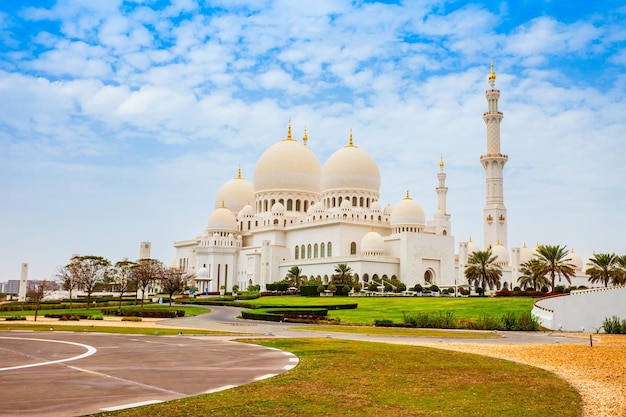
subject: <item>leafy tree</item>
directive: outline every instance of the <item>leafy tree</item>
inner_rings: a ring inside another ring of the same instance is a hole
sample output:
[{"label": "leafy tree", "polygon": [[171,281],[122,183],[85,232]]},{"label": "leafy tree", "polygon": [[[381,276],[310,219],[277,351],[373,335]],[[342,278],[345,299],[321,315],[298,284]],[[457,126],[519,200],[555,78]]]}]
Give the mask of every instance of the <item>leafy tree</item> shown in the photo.
[{"label": "leafy tree", "polygon": [[571,277],[575,275],[575,266],[568,261],[568,252],[565,246],[562,247],[558,245],[541,245],[537,247],[536,257],[540,263],[541,267],[550,278],[551,288],[555,289],[555,280],[558,275],[560,283],[563,276],[571,286]]},{"label": "leafy tree", "polygon": [[134,273],[133,268],[136,263],[126,260],[116,262],[114,266],[110,268],[107,275],[113,285],[114,289],[119,295],[119,306],[121,309],[122,300],[124,293],[130,290],[134,283]]},{"label": "leafy tree", "polygon": [[335,274],[332,277],[332,282],[337,283],[348,284],[352,284],[352,268],[344,263],[336,265],[334,270]]},{"label": "leafy tree", "polygon": [[297,266],[292,266],[287,273],[285,281],[291,285],[292,286],[299,287],[301,278],[302,270],[301,268]]},{"label": "leafy tree", "polygon": [[187,272],[183,269],[179,268],[167,268],[162,271],[162,275],[160,279],[161,287],[169,296],[169,304],[171,307],[173,295],[177,292],[183,291],[195,277],[195,275]]},{"label": "leafy tree", "polygon": [[79,265],[80,267],[79,259],[80,257],[76,256],[72,258],[70,263],[64,266],[58,268],[57,272],[56,277],[59,282],[64,290],[68,291],[69,299],[70,300],[69,305],[70,311],[72,308],[72,293],[80,288],[81,280],[79,272]]},{"label": "leafy tree", "polygon": [[600,282],[604,284],[607,288],[610,282],[615,282],[618,274],[619,276],[619,267],[617,263],[617,257],[615,254],[599,253],[589,259],[591,266],[584,271],[589,277],[588,281],[593,284]]},{"label": "leafy tree", "polygon": [[90,309],[91,299],[91,295],[100,284],[104,282],[105,276],[110,265],[110,261],[103,257],[92,255],[78,257],[78,272],[80,279],[80,285],[83,291],[87,292],[87,309]]},{"label": "leafy tree", "polygon": [[521,264],[521,270],[520,268],[521,275],[518,279],[519,285],[523,288],[531,288],[536,291],[538,289],[551,283],[546,276],[546,274],[539,259],[533,258],[528,261]]},{"label": "leafy tree", "polygon": [[497,256],[492,255],[491,250],[486,251],[478,251],[474,252],[469,256],[467,266],[464,272],[466,278],[469,284],[480,283],[481,287],[484,288],[498,284],[502,275],[502,268],[495,263]]},{"label": "leafy tree", "polygon": [[137,291],[141,291],[142,296],[141,299],[141,306],[143,307],[146,292],[150,286],[158,282],[162,278],[164,268],[161,261],[154,259],[139,259],[133,267],[134,279],[137,285]]}]

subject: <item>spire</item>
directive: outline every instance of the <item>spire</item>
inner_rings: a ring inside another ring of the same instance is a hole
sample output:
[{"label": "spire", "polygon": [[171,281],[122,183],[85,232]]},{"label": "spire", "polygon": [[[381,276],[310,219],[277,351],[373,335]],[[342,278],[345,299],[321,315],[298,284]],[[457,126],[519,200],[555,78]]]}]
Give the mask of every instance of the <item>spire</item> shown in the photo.
[{"label": "spire", "polygon": [[308,139],[306,125],[304,128],[303,142],[306,147],[307,143]]},{"label": "spire", "polygon": [[241,172],[241,168],[239,164],[238,166],[238,170],[237,179],[241,179],[242,177]]},{"label": "spire", "polygon": [[405,200],[409,200],[411,199],[409,194],[409,190],[407,188],[406,193]]},{"label": "spire", "polygon": [[289,118],[288,127],[288,135],[286,139],[287,140],[292,140],[291,127],[291,123]]},{"label": "spire", "polygon": [[444,164],[443,157],[441,153],[440,157],[440,161],[439,165],[442,172],[443,172]]},{"label": "spire", "polygon": [[490,65],[491,69],[490,74],[488,78],[489,83],[493,90],[496,78],[493,61],[492,61]]},{"label": "spire", "polygon": [[222,200],[221,205],[220,209],[221,208],[225,208],[225,205],[224,200]]},{"label": "spire", "polygon": [[353,145],[353,139],[352,128],[350,128],[349,144],[348,146],[352,147]]}]

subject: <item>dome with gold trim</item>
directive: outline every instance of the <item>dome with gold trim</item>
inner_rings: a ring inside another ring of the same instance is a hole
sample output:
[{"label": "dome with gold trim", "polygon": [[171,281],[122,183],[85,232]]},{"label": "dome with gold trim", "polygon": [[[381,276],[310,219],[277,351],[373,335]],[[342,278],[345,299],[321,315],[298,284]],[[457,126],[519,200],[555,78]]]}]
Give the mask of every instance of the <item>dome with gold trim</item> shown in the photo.
[{"label": "dome with gold trim", "polygon": [[230,180],[223,185],[218,192],[215,199],[215,208],[219,208],[222,204],[222,203],[232,211],[236,213],[243,209],[247,205],[254,202],[254,187],[252,183],[241,176],[241,169],[238,169],[238,174],[236,178]]},{"label": "dome with gold trim", "polygon": [[392,226],[401,225],[425,225],[425,216],[423,208],[415,201],[410,197],[407,190],[406,197],[395,205],[390,216],[390,222]]},{"label": "dome with gold trim", "polygon": [[378,194],[380,190],[380,174],[378,166],[372,157],[362,149],[353,144],[352,133],[350,133],[350,140],[348,145],[340,149],[329,157],[322,170],[321,187],[324,193],[332,191],[365,191]]},{"label": "dome with gold trim", "polygon": [[292,191],[320,194],[321,166],[316,156],[307,146],[291,137],[291,126],[290,124],[287,138],[271,146],[262,154],[257,163],[254,174],[254,190],[256,194],[264,192],[279,191]]},{"label": "dome with gold trim", "polygon": [[222,206],[218,208],[210,215],[207,226],[206,231],[233,231],[237,229],[237,220],[233,212],[227,208],[222,204]]}]

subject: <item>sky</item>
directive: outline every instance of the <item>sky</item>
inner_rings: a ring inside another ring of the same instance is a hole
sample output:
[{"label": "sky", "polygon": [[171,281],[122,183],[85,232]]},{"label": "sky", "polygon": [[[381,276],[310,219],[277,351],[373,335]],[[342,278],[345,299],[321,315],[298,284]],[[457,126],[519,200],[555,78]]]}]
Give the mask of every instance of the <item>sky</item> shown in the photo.
[{"label": "sky", "polygon": [[112,261],[138,258],[140,241],[152,242],[152,256],[168,263],[175,253],[172,242],[197,237],[204,229],[220,186],[236,176],[240,164],[243,177],[253,182],[254,164],[266,148],[286,137],[289,120],[297,139],[307,127],[308,144],[323,165],[332,153],[347,144],[351,128],[355,143],[377,160],[381,173],[381,205],[395,205],[409,191],[431,220],[437,205],[436,191],[440,155],[444,158],[448,190],[447,206],[456,243],[470,239],[482,244],[482,212],[485,202],[485,174],[478,158],[486,152],[485,100],[490,63],[494,63],[502,113],[501,151],[510,157],[503,174],[509,248],[542,244],[567,245],[586,259],[593,251],[626,254],[626,8],[621,1],[425,1],[162,0],[5,0],[0,3],[0,281],[19,278],[22,262],[28,262],[30,279],[48,279],[75,254],[104,256]]}]

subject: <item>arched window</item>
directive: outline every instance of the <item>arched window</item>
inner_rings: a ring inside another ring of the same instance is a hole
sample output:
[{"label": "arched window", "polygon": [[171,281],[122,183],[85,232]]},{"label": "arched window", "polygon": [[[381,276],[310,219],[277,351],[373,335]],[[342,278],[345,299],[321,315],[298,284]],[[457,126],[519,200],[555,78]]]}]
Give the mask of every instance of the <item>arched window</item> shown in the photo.
[{"label": "arched window", "polygon": [[299,258],[299,248],[297,245],[295,248],[295,259],[298,260]]},{"label": "arched window", "polygon": [[308,201],[304,201],[304,212],[307,212],[308,210]]},{"label": "arched window", "polygon": [[443,230],[442,233],[443,236],[447,236],[447,231],[445,230]]},{"label": "arched window", "polygon": [[312,254],[311,251],[312,253],[312,245],[310,244],[308,244],[307,249],[307,258],[310,259]]},{"label": "arched window", "polygon": [[315,244],[314,245],[314,258],[318,258],[318,250],[319,248],[317,243]]},{"label": "arched window", "polygon": [[305,246],[303,245],[302,244],[300,252],[301,258],[301,259],[305,259]]},{"label": "arched window", "polygon": [[433,275],[431,271],[430,270],[426,270],[424,274],[424,282],[429,284],[432,283]]},{"label": "arched window", "polygon": [[350,247],[350,254],[352,255],[356,255],[356,249],[357,247],[356,242],[351,242]]},{"label": "arched window", "polygon": [[293,203],[292,199],[288,199],[287,201],[287,205],[286,210],[291,211],[293,210]]},{"label": "arched window", "polygon": [[352,199],[352,203],[353,207],[356,207],[357,205],[357,198],[355,195]]},{"label": "arched window", "polygon": [[300,200],[296,200],[296,211],[298,211],[299,212],[301,208],[301,202]]},{"label": "arched window", "polygon": [[322,258],[325,257],[325,243],[322,242],[320,246],[320,254]]},{"label": "arched window", "polygon": [[327,253],[328,257],[332,257],[332,243],[330,242],[328,242],[327,247]]},{"label": "arched window", "polygon": [[364,283],[368,283],[369,281],[369,276],[366,272],[364,275],[363,273],[363,281]]}]

